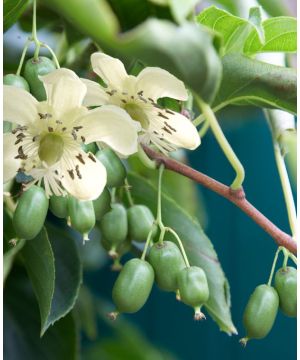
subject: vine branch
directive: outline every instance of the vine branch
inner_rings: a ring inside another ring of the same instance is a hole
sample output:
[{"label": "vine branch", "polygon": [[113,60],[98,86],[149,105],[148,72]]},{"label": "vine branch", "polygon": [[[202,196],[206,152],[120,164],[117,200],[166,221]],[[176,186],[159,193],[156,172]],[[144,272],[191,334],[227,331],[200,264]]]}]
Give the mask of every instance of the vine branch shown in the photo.
[{"label": "vine branch", "polygon": [[193,180],[232,202],[244,212],[271,236],[279,246],[283,246],[295,255],[297,254],[297,244],[291,236],[281,230],[249,202],[246,198],[243,189],[236,190],[236,191],[212,178],[200,172],[195,170],[188,166],[175,160],[171,159],[164,155],[155,151],[147,146],[143,145],[144,150],[148,156],[158,164],[164,164],[165,168],[181,174]]}]

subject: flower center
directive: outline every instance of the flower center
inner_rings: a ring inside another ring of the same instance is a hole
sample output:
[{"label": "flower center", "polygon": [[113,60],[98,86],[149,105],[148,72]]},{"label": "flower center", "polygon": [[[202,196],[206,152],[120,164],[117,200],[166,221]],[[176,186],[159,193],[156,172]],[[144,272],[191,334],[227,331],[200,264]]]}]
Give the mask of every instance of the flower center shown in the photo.
[{"label": "flower center", "polygon": [[38,154],[41,160],[44,161],[50,166],[56,163],[61,157],[63,153],[64,147],[64,142],[61,136],[57,134],[53,133],[48,133],[42,137],[40,141],[39,146]]},{"label": "flower center", "polygon": [[128,113],[131,117],[132,119],[137,121],[141,124],[143,129],[147,129],[149,125],[149,122],[147,116],[143,110],[140,106],[132,103],[129,103],[125,105],[124,108]]}]

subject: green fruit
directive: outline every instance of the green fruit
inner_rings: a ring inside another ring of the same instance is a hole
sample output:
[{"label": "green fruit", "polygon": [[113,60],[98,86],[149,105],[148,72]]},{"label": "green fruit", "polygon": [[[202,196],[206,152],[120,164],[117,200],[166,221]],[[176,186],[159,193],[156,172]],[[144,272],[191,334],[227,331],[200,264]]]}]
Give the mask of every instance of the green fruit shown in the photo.
[{"label": "green fruit", "polygon": [[157,283],[160,288],[166,291],[176,291],[178,287],[177,282],[177,278],[178,272],[182,270],[185,266],[184,260],[180,251],[178,247],[173,243],[169,241],[164,241],[163,244],[157,243],[152,246],[149,253],[149,263],[153,266],[155,273],[155,279]]},{"label": "green fruit", "polygon": [[278,293],[279,297],[279,304],[280,308],[284,314],[290,317],[297,317],[297,270],[292,267],[286,267],[286,269],[281,268],[276,272],[275,279],[275,287]]},{"label": "green fruit", "polygon": [[190,268],[185,268],[178,272],[177,277],[177,282],[181,301],[195,309],[195,320],[200,320],[205,317],[201,310],[202,305],[208,301],[209,297],[209,290],[206,275],[202,268],[194,266],[188,267]]},{"label": "green fruit", "polygon": [[50,198],[50,202],[49,207],[51,211],[56,217],[64,219],[65,218],[67,218],[68,214],[68,197],[66,196],[60,196],[52,195]]},{"label": "green fruit", "polygon": [[[135,205],[127,210],[128,222],[128,228],[131,239],[140,242],[145,242],[154,222],[154,217],[151,211],[147,206],[141,205]],[[154,231],[153,236],[156,235]]]},{"label": "green fruit", "polygon": [[261,339],[267,336],[271,329],[273,325],[278,311],[279,299],[277,292],[274,288],[268,285],[263,284],[256,287],[254,291],[250,297],[246,306],[243,317],[243,322],[246,332],[246,338],[241,339],[241,343],[246,344],[249,339]]},{"label": "green fruit", "polygon": [[117,247],[121,243],[127,238],[128,225],[127,224],[127,214],[126,210],[124,206],[120,204],[112,204],[112,209],[103,216],[100,222],[100,227],[102,234],[104,238],[112,244],[110,245]]},{"label": "green fruit", "polygon": [[56,69],[55,65],[54,65],[53,61],[46,57],[41,56],[36,61],[33,57],[27,61],[24,68],[24,76],[30,86],[31,92],[38,101],[42,101],[46,100],[46,94],[43,83],[39,78],[39,76],[48,74]]},{"label": "green fruit", "polygon": [[92,230],[95,225],[96,219],[95,221],[95,216],[94,209],[92,201],[85,201],[79,200],[73,197],[69,196],[68,199],[68,211],[70,218],[72,228],[83,234],[83,240],[89,240],[88,233]]},{"label": "green fruit", "polygon": [[4,76],[3,80],[3,84],[5,85],[9,85],[17,87],[25,90],[29,92],[30,90],[29,84],[28,83],[22,76],[14,74],[8,74]]},{"label": "green fruit", "polygon": [[117,313],[134,313],[141,309],[149,297],[154,281],[154,272],[152,266],[146,261],[139,259],[132,259],[126,263],[120,273],[114,285],[112,292],[112,297],[117,309]]},{"label": "green fruit", "polygon": [[126,175],[126,170],[123,164],[119,158],[113,150],[109,148],[105,148],[103,149],[98,151],[95,156],[96,156],[99,161],[105,166],[107,173],[107,186],[116,187],[123,185]]},{"label": "green fruit", "polygon": [[26,191],[21,196],[13,216],[13,225],[15,229],[16,233],[19,238],[30,240],[37,236],[41,230],[44,224],[48,209],[49,204],[49,200],[46,196],[44,189],[38,186],[33,185]]},{"label": "green fruit", "polygon": [[109,190],[105,187],[103,191],[99,197],[95,200],[94,199],[93,203],[95,214],[96,220],[100,221],[105,213],[107,213],[111,208],[110,203],[111,205],[111,196]]}]

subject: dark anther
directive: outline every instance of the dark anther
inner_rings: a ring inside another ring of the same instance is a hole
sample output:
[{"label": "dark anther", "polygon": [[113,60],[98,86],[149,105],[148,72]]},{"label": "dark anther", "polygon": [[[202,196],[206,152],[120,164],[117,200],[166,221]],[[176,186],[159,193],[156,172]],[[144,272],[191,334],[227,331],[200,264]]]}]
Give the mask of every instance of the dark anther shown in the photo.
[{"label": "dark anther", "polygon": [[55,131],[54,130],[52,127],[48,127],[48,131],[51,132]]},{"label": "dark anther", "polygon": [[68,170],[68,172],[72,180],[74,180],[74,174],[73,170]]},{"label": "dark anther", "polygon": [[80,154],[76,155],[76,158],[83,164],[85,164],[85,162],[82,156],[82,154],[78,153]]},{"label": "dark anther", "polygon": [[92,153],[89,153],[88,156],[93,162],[96,162],[96,160]]},{"label": "dark anther", "polygon": [[170,119],[168,117],[164,115],[160,112],[159,111],[158,116],[159,116],[165,119]]}]

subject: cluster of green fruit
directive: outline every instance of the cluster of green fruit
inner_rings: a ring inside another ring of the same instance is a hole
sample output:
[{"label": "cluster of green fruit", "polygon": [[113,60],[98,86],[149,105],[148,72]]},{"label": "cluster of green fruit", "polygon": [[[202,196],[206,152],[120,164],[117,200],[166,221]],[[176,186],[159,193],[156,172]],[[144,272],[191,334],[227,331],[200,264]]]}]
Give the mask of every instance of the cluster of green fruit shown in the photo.
[{"label": "cluster of green fruit", "polygon": [[209,290],[205,272],[199,267],[187,265],[177,245],[170,241],[156,242],[151,246],[147,260],[135,258],[126,262],[115,283],[112,292],[112,297],[116,307],[116,311],[109,314],[110,319],[115,319],[119,313],[134,313],[141,309],[146,302],[149,296],[155,279],[157,284],[162,290],[176,293],[176,298],[189,306],[193,307],[195,313],[194,317],[196,321],[205,318],[201,310],[202,305],[208,301],[209,295]]},{"label": "cluster of green fruit", "polygon": [[292,267],[281,267],[276,273],[274,287],[264,284],[257,286],[250,297],[244,312],[243,321],[247,336],[239,341],[245,346],[249,339],[261,339],[267,336],[271,330],[275,321],[279,307],[286,316],[293,317],[297,317],[297,270]]},{"label": "cluster of green fruit", "polygon": [[23,89],[31,93],[38,101],[42,101],[46,100],[46,93],[43,84],[39,78],[39,76],[45,75],[55,70],[56,69],[55,65],[52,60],[46,57],[41,56],[36,59],[32,58],[28,59],[24,67],[23,76],[18,75],[14,74],[8,74],[4,76],[3,81],[4,85],[12,85]]}]

